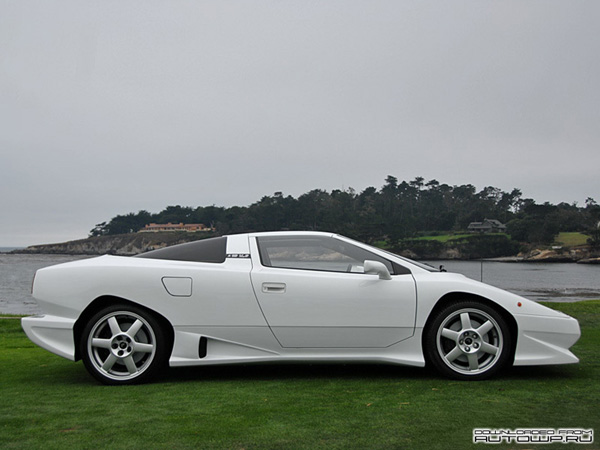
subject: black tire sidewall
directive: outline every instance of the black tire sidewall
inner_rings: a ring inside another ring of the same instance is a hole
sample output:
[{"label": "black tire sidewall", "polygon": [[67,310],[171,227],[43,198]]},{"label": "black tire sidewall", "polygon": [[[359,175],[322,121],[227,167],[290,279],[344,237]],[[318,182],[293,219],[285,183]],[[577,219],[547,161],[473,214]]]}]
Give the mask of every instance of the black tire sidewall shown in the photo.
[{"label": "black tire sidewall", "polygon": [[[79,343],[80,354],[86,370],[95,378],[103,384],[112,385],[117,385],[138,384],[150,381],[158,376],[167,367],[169,354],[167,348],[167,340],[161,325],[151,312],[143,308],[138,307],[134,305],[122,304],[115,304],[106,307],[98,311],[88,320],[83,329]],[[152,329],[155,339],[155,355],[149,366],[138,376],[134,378],[121,380],[110,378],[106,376],[98,370],[92,361],[93,356],[89,354],[87,344],[88,338],[94,327],[98,322],[107,315],[118,311],[129,312],[133,313],[143,318]]]},{"label": "black tire sidewall", "polygon": [[[463,301],[457,301],[450,303],[437,312],[428,323],[426,327],[423,341],[424,345],[424,352],[427,365],[432,366],[444,375],[450,378],[461,380],[480,380],[487,379],[497,374],[503,370],[509,365],[512,345],[512,337],[506,321],[496,308],[492,307],[485,303],[473,300],[467,300]],[[462,309],[468,309],[479,310],[491,316],[497,323],[501,333],[503,342],[501,354],[494,364],[488,369],[477,374],[469,375],[455,371],[444,362],[437,349],[437,333],[439,328],[443,322],[448,316]]]}]

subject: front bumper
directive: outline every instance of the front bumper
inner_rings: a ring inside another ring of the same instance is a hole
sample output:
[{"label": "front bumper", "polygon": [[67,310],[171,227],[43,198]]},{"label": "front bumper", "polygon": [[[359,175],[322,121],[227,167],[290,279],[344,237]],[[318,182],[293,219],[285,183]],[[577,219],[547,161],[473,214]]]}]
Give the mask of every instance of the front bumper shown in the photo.
[{"label": "front bumper", "polygon": [[578,363],[579,359],[569,350],[577,341],[581,334],[579,324],[577,320],[566,315],[558,317],[529,315],[520,315],[515,315],[519,328],[519,332],[514,362],[514,366],[531,365],[545,365]]},{"label": "front bumper", "polygon": [[48,315],[24,317],[21,321],[21,326],[30,340],[39,346],[55,354],[74,361],[75,359],[75,346],[73,330],[75,321],[61,317]]}]

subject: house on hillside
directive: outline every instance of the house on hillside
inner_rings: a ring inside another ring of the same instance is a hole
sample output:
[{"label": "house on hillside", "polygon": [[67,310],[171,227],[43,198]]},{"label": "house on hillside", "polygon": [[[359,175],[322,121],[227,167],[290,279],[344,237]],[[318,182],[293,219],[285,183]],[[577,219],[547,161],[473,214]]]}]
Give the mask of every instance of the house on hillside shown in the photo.
[{"label": "house on hillside", "polygon": [[468,227],[468,231],[472,233],[502,233],[506,232],[506,226],[499,221],[495,219],[484,219],[483,222],[474,222],[470,223]]},{"label": "house on hillside", "polygon": [[151,223],[147,225],[140,231],[143,232],[160,232],[183,231],[187,232],[208,231],[214,231],[214,227],[207,227],[203,224],[186,224],[182,223],[174,224],[170,223],[165,224],[161,224]]}]

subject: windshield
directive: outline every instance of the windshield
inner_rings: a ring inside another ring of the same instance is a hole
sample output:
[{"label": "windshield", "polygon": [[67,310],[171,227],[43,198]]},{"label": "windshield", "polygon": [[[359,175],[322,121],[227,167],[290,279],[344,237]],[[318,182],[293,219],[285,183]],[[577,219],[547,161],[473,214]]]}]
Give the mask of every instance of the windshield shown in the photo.
[{"label": "windshield", "polygon": [[419,262],[413,260],[393,253],[384,249],[383,249],[359,242],[349,238],[345,237],[343,238],[361,245],[366,245],[371,248],[381,251],[403,261],[416,266],[422,269],[426,270],[430,272],[440,272],[440,270],[428,264]]},{"label": "windshield", "polygon": [[403,257],[399,255],[394,254],[385,250],[383,250],[383,251],[403,260],[404,260],[425,270],[427,270],[431,272],[440,272],[440,269],[437,268],[427,263],[415,261],[408,258]]}]

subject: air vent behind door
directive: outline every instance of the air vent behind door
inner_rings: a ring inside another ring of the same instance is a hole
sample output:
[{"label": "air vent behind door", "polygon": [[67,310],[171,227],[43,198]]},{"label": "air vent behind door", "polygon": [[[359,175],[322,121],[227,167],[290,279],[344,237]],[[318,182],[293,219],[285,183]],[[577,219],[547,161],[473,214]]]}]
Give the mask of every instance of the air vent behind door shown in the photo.
[{"label": "air vent behind door", "polygon": [[207,338],[204,336],[202,336],[199,341],[199,345],[198,354],[200,359],[203,359],[207,354]]}]

